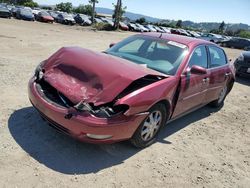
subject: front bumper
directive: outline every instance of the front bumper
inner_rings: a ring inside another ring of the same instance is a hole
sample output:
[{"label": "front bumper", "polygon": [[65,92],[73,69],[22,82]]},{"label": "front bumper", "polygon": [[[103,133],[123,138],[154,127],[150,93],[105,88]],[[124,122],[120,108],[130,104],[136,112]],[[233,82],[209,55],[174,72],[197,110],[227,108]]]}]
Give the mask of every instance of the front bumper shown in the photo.
[{"label": "front bumper", "polygon": [[[48,121],[52,126],[58,130],[71,136],[81,141],[92,143],[110,143],[117,142],[122,140],[126,140],[132,137],[132,136],[140,124],[146,117],[148,113],[143,113],[130,116],[120,115],[116,117],[108,118],[98,118],[94,116],[87,112],[78,112],[72,108],[67,108],[56,106],[49,102],[41,95],[37,89],[36,85],[35,78],[32,78],[29,82],[28,91],[30,100],[33,105],[38,111],[44,119]],[[88,135],[111,135],[111,138],[103,139],[94,139],[87,136]],[[69,111],[73,114],[72,118],[68,119],[64,118],[69,112]]]},{"label": "front bumper", "polygon": [[250,69],[250,63],[249,61],[245,62],[247,61],[235,61],[234,66],[235,64],[236,74],[238,74],[248,76],[250,76],[250,72],[247,70]]}]

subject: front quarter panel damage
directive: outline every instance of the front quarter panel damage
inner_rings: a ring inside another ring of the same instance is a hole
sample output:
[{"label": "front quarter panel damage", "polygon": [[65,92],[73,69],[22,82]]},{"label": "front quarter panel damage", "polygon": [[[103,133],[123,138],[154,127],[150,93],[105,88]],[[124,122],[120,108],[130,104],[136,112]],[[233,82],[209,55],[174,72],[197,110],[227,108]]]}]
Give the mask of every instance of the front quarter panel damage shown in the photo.
[{"label": "front quarter panel damage", "polygon": [[148,111],[152,106],[160,101],[164,101],[163,100],[167,101],[170,105],[170,109],[166,109],[168,110],[172,110],[172,100],[175,94],[178,84],[178,79],[175,77],[170,77],[165,79],[164,79],[144,87],[137,90],[119,99],[115,104],[116,105],[125,104],[129,106],[129,109],[125,113],[127,116],[144,112]]}]

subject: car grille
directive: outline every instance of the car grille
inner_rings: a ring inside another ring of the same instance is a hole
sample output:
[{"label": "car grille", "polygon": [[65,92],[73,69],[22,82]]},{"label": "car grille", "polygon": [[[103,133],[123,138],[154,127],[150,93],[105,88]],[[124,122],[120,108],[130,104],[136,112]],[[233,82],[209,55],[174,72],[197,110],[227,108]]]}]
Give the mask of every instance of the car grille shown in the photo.
[{"label": "car grille", "polygon": [[48,122],[49,126],[50,126],[58,131],[68,135],[70,134],[70,131],[66,128],[52,120],[44,114],[37,108],[33,105],[34,107],[40,114],[43,119]]}]

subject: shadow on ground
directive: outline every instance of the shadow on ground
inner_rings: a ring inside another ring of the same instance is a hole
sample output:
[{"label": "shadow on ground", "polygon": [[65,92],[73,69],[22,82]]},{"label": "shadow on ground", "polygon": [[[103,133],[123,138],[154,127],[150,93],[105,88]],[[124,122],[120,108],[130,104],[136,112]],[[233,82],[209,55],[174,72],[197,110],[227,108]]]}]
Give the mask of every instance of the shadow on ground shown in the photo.
[{"label": "shadow on ground", "polygon": [[[123,163],[127,159],[139,152],[140,150],[133,147],[127,142],[108,145],[97,145],[82,143],[75,140],[65,135],[61,134],[50,127],[40,117],[36,110],[32,107],[27,107],[15,111],[10,117],[8,121],[8,126],[11,134],[17,143],[31,156],[36,160],[51,169],[66,174],[80,174],[95,173],[103,169]],[[159,142],[169,144],[172,142],[165,141],[167,137],[173,134],[187,126],[191,123],[197,121],[210,115],[214,110],[208,107],[204,107],[198,111],[192,113],[184,117],[169,124],[164,128],[159,136]]]}]

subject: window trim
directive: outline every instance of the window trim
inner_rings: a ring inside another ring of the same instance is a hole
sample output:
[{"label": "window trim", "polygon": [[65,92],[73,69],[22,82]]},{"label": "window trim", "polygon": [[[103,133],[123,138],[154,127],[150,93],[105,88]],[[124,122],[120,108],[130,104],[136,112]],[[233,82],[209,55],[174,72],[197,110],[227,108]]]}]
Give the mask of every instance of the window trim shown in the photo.
[{"label": "window trim", "polygon": [[[227,56],[225,52],[222,48],[216,46],[214,45],[209,44],[205,45],[205,46],[207,50],[207,54],[209,59],[208,64],[208,69],[206,70],[211,70],[219,68],[226,66],[228,66],[228,61]],[[209,47],[214,47],[219,49],[223,51],[224,57],[225,55],[226,64],[215,67],[210,67],[211,63],[211,58],[210,54]]]},{"label": "window trim", "polygon": [[200,44],[196,46],[192,51],[192,52],[189,57],[187,61],[187,63],[184,69],[184,72],[187,68],[188,66],[189,68],[189,63],[192,56],[195,50],[200,47],[205,47],[207,60],[207,67],[204,69],[208,69],[209,67],[208,68],[209,62],[208,53],[207,52],[206,45],[204,44]]}]

